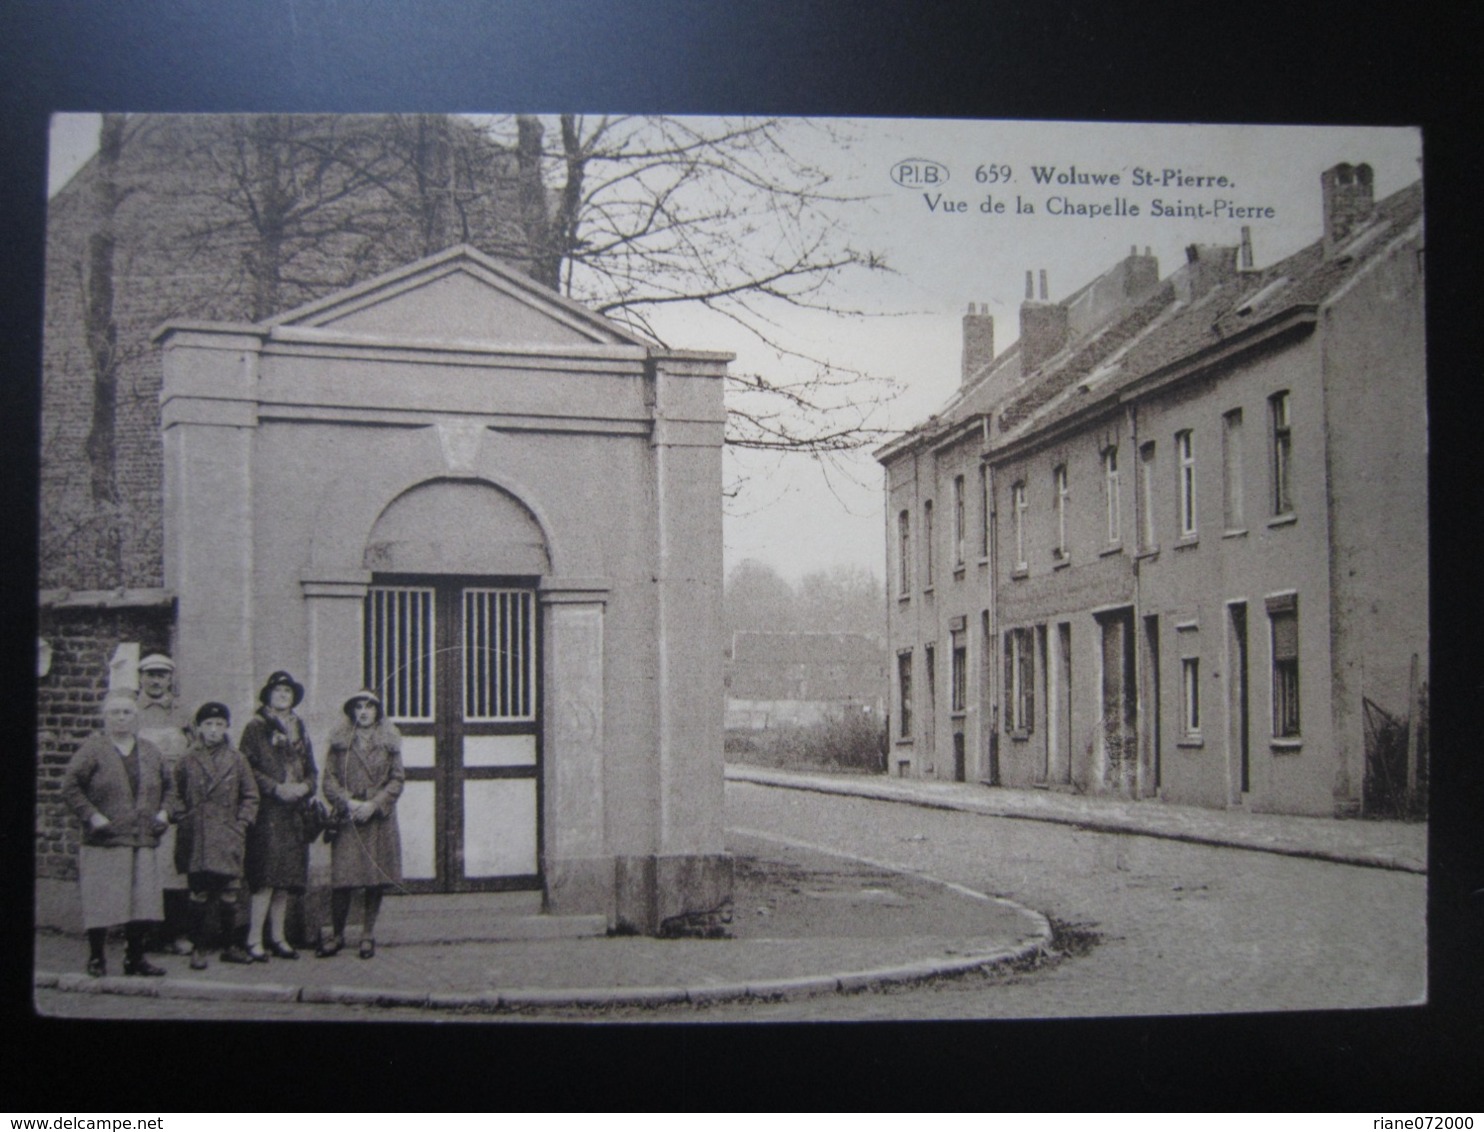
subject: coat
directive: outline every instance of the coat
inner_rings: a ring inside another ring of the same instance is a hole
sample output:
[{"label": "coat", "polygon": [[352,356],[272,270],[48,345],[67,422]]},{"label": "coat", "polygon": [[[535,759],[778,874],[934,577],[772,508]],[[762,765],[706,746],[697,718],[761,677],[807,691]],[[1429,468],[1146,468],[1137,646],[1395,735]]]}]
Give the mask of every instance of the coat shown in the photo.
[{"label": "coat", "polygon": [[138,714],[138,736],[152,743],[161,753],[172,773],[175,764],[188,748],[191,731],[191,721],[189,715],[177,706],[174,695],[167,694],[157,699],[150,699],[141,690],[136,699]]},{"label": "coat", "polygon": [[176,765],[177,787],[181,809],[175,857],[176,868],[184,874],[205,872],[238,878],[244,874],[246,834],[259,809],[260,799],[254,774],[243,755],[226,742],[209,749],[196,741]]},{"label": "coat", "polygon": [[[395,806],[403,790],[405,775],[400,748],[400,734],[392,723],[382,719],[373,728],[358,729],[345,722],[333,730],[324,773],[324,794],[337,814],[342,816],[342,827],[332,846],[331,884],[338,889],[398,884],[402,881],[400,836]],[[353,805],[361,801],[372,801],[376,813],[364,823],[355,823],[348,815]]]},{"label": "coat", "polygon": [[[246,851],[246,878],[250,889],[257,891],[265,887],[302,889],[307,882],[308,848],[303,817],[305,805],[312,803],[318,775],[308,734],[298,716],[292,713],[282,722],[264,707],[246,724],[238,746],[252,769],[261,800],[256,820],[248,831]],[[289,783],[307,783],[311,794],[304,799],[287,801],[278,794],[279,788]]]},{"label": "coat", "polygon": [[[63,775],[62,796],[66,805],[82,824],[84,845],[155,848],[167,826],[157,820],[161,810],[172,815],[178,808],[175,788],[158,749],[145,740],[136,738],[134,758],[138,759],[139,785],[137,796],[131,788],[124,760],[107,735],[98,732],[86,739],[72,757]],[[101,812],[111,823],[101,830],[92,830],[91,816]]]}]

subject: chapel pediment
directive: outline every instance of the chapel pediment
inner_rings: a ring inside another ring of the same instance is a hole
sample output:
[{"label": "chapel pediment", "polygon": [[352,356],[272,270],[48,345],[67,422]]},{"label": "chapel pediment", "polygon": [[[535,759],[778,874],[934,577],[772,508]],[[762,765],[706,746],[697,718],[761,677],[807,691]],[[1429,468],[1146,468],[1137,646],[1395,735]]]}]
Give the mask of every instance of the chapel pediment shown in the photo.
[{"label": "chapel pediment", "polygon": [[455,341],[523,346],[648,345],[645,340],[469,246],[461,245],[343,290],[268,320],[268,326],[322,329],[351,335],[444,343]]}]

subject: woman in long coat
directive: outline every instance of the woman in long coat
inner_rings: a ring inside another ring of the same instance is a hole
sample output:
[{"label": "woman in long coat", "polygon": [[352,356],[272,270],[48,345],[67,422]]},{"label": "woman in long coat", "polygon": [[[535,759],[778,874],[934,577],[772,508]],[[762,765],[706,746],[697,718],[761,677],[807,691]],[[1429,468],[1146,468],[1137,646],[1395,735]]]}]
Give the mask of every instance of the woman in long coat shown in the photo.
[{"label": "woman in long coat", "polygon": [[307,882],[308,856],[304,807],[312,802],[318,775],[307,730],[293,709],[302,701],[304,689],[287,671],[274,671],[259,693],[260,709],[245,727],[238,746],[254,772],[261,800],[257,817],[247,836],[246,862],[250,927],[247,950],[257,961],[267,961],[269,952],[283,959],[298,959],[298,952],[286,942],[284,928],[288,893],[303,893]]},{"label": "woman in long coat", "polygon": [[395,808],[405,782],[400,733],[383,715],[381,699],[372,692],[362,690],[343,703],[346,720],[332,731],[323,782],[324,795],[342,823],[332,847],[332,937],[322,940],[317,955],[331,957],[342,948],[352,895],[357,888],[364,893],[364,922],[358,955],[365,960],[375,956],[374,930],[385,890],[402,882],[401,847]]},{"label": "woman in long coat", "polygon": [[90,950],[87,973],[95,977],[106,975],[105,945],[108,928],[121,922],[126,925],[125,975],[162,976],[166,972],[145,959],[144,948],[149,923],[163,919],[162,883],[163,869],[155,853],[170,816],[178,811],[175,788],[157,748],[136,736],[137,710],[133,695],[116,691],[106,695],[103,705],[105,729],[84,741],[67,765],[62,786],[62,799],[82,824],[83,837],[79,858],[82,912]]}]

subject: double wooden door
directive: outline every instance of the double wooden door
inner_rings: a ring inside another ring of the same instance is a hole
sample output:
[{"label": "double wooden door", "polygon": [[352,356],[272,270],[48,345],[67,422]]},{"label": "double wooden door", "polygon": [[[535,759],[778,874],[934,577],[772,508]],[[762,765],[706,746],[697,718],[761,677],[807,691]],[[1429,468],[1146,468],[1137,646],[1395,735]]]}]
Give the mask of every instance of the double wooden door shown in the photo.
[{"label": "double wooden door", "polygon": [[387,714],[402,733],[407,782],[398,809],[406,887],[414,891],[451,892],[541,887],[540,623],[534,583],[529,579],[377,576],[364,602],[364,671],[367,685],[383,696]]}]

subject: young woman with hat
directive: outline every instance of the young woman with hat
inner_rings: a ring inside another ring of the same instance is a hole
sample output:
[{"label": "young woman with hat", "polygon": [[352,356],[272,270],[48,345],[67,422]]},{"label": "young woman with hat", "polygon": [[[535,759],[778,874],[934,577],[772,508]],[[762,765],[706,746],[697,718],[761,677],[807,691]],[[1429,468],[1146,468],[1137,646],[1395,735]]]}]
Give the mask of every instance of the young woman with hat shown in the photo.
[{"label": "young woman with hat", "polygon": [[318,804],[314,796],[318,774],[307,729],[294,710],[303,699],[304,689],[287,671],[278,670],[269,677],[258,694],[260,708],[243,730],[238,746],[254,772],[261,800],[258,816],[247,835],[246,870],[249,932],[247,950],[257,962],[267,962],[269,953],[283,959],[298,959],[298,953],[287,941],[284,928],[288,894],[304,892],[308,868],[308,842],[306,821],[306,808]]},{"label": "young woman with hat", "polygon": [[364,921],[358,956],[368,960],[375,954],[374,931],[385,889],[402,883],[401,847],[395,807],[405,782],[400,733],[383,715],[382,701],[374,692],[365,689],[346,700],[342,708],[347,720],[332,731],[324,776],[324,793],[343,823],[332,849],[332,936],[321,940],[317,955],[330,958],[342,948],[352,895],[359,888],[364,894]]}]

